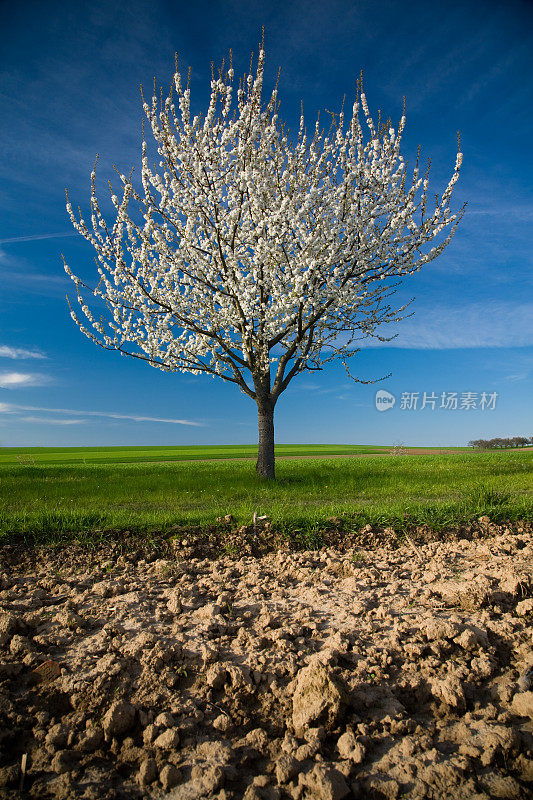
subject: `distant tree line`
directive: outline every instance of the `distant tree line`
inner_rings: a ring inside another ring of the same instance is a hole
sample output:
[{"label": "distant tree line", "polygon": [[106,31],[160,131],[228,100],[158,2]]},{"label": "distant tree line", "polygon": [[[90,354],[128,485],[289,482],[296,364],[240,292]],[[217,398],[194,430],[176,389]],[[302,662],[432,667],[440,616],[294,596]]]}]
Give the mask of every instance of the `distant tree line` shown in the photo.
[{"label": "distant tree line", "polygon": [[533,445],[533,437],[526,437],[516,436],[518,437],[502,438],[494,438],[487,440],[484,439],[472,440],[467,444],[473,448],[482,449],[504,449],[520,447],[525,447]]}]

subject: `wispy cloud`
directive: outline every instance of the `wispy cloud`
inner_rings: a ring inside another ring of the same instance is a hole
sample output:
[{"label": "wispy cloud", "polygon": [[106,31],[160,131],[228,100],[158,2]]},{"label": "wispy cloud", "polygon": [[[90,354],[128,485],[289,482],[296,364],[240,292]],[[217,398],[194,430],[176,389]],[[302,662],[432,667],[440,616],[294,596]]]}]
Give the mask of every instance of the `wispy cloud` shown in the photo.
[{"label": "wispy cloud", "polygon": [[443,349],[505,347],[520,347],[533,345],[533,303],[489,302],[462,306],[433,309],[418,309],[415,317],[400,322],[397,329],[386,326],[379,332],[388,337],[396,332],[399,336],[390,342],[382,343],[375,339],[363,339],[356,345],[362,348],[373,347],[391,347],[411,349]]},{"label": "wispy cloud", "polygon": [[18,418],[24,422],[44,424],[66,425],[70,425],[87,424],[89,420],[81,419],[58,419],[34,416],[23,416]]},{"label": "wispy cloud", "polygon": [[[68,285],[66,276],[64,272],[56,274],[58,275],[18,270],[3,270],[1,274],[3,283],[15,283],[18,285],[24,284],[24,291],[28,291],[34,284],[61,284]],[[38,285],[37,290],[40,289]]]},{"label": "wispy cloud", "polygon": [[0,373],[0,388],[15,388],[29,386],[40,386],[50,382],[50,378],[45,375],[33,373],[34,374],[29,373],[9,372],[11,373]]},{"label": "wispy cloud", "polygon": [[13,347],[6,345],[0,345],[0,357],[4,357],[14,359],[44,359],[47,357],[40,352],[35,350],[29,350],[22,348]]},{"label": "wispy cloud", "polygon": [[533,353],[528,350],[516,351],[512,354],[507,352],[503,353],[499,356],[496,354],[491,354],[487,364],[483,364],[484,367],[491,370],[493,374],[497,375],[503,380],[513,382],[520,382],[533,378]]},{"label": "wispy cloud", "polygon": [[54,238],[71,237],[79,235],[75,232],[69,232],[67,233],[60,233],[38,234],[0,239],[0,244],[7,244],[41,240]]},{"label": "wispy cloud", "polygon": [[354,388],[352,384],[346,382],[332,386],[325,387],[318,383],[304,380],[305,381],[296,381],[291,386],[292,391],[296,391],[308,393],[312,393],[314,395],[332,395],[341,391],[341,395],[336,395],[337,399],[345,399],[345,395],[342,394],[342,390]]},{"label": "wispy cloud", "polygon": [[[15,263],[12,258],[4,260],[10,268],[0,268],[0,278],[4,287],[14,301],[16,297],[16,302],[25,305],[33,304],[33,295],[38,295],[42,297],[51,297],[64,299],[66,291],[73,288],[71,283],[63,271],[61,266],[56,274],[37,273],[28,268],[22,259]],[[14,264],[15,268],[11,268]]]},{"label": "wispy cloud", "polygon": [[29,411],[44,412],[52,414],[65,414],[79,416],[88,416],[103,417],[111,419],[129,420],[137,422],[154,422],[174,424],[203,427],[205,424],[194,421],[181,419],[154,417],[150,416],[121,414],[113,412],[89,411],[85,410],[76,410],[61,408],[51,408],[1,403],[0,406],[0,413],[16,413],[19,411]]},{"label": "wispy cloud", "polygon": [[507,203],[503,202],[497,203],[485,203],[477,207],[470,207],[468,210],[468,216],[485,216],[508,217],[515,221],[525,221],[533,218],[533,203]]}]

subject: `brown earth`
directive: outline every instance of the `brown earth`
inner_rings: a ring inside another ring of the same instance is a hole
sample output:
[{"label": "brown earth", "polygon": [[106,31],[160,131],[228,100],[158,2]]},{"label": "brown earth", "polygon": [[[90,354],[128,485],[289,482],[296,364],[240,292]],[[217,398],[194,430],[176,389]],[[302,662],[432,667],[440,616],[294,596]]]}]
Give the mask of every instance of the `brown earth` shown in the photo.
[{"label": "brown earth", "polygon": [[[74,544],[60,548],[1,547],[0,551],[0,798],[8,800],[21,797],[94,800],[151,798],[241,800],[444,799],[532,798],[533,770],[532,526],[494,526],[484,517],[478,525],[433,542],[430,530],[420,530],[416,539],[400,542],[391,529],[343,535],[334,526],[328,534],[331,547],[318,551],[292,551],[267,528],[234,530],[229,517],[225,533],[157,541],[153,547],[127,536],[92,550]],[[223,541],[239,550],[233,558],[217,555]],[[21,760],[26,753],[26,768],[20,793]]]}]

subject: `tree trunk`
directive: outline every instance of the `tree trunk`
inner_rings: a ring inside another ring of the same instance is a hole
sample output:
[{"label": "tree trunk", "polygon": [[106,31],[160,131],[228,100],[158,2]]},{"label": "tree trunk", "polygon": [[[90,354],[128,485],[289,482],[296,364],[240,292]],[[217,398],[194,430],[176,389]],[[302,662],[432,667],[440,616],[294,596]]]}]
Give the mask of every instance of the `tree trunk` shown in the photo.
[{"label": "tree trunk", "polygon": [[258,418],[259,432],[258,457],[256,467],[257,474],[261,477],[267,479],[275,479],[274,434],[274,407],[269,403],[258,404]]}]

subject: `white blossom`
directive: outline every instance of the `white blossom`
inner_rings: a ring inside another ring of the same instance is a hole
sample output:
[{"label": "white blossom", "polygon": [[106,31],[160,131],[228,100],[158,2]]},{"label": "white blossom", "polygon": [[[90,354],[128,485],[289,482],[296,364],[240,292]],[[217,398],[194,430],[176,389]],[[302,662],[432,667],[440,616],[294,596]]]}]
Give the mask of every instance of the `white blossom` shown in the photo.
[{"label": "white blossom", "polygon": [[[104,220],[96,197],[94,169],[91,175],[91,229],[73,211],[67,193],[67,210],[75,228],[95,248],[101,280],[92,292],[108,306],[108,319],[95,318],[79,292],[88,287],[64,265],[75,284],[86,326],[73,316],[85,335],[103,347],[144,359],[161,370],[212,374],[233,382],[259,403],[266,386],[273,405],[296,373],[319,368],[336,357],[345,361],[356,351],[353,342],[363,336],[376,336],[379,325],[401,318],[404,308],[393,309],[387,302],[400,278],[413,273],[442,253],[454,234],[465,210],[450,216],[449,202],[461,168],[462,155],[459,151],[452,177],[432,212],[427,212],[429,181],[420,175],[418,158],[410,180],[399,150],[406,121],[403,114],[396,128],[375,125],[364,92],[353,105],[351,120],[334,114],[329,132],[321,129],[318,119],[310,137],[301,116],[298,133],[291,139],[279,120],[279,103],[276,90],[263,102],[264,51],[261,47],[255,72],[245,77],[235,94],[233,68],[213,79],[207,114],[191,116],[190,92],[176,67],[171,94],[160,104],[154,91],[152,103],[142,102],[160,156],[160,171],[149,166],[147,144],[143,133],[140,187],[121,173],[122,200],[112,193],[111,199],[117,213],[113,225]],[[428,250],[423,249],[449,226],[448,237]],[[368,134],[366,141],[359,115],[362,109]],[[129,212],[132,199],[138,212]]]}]

